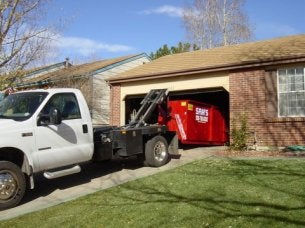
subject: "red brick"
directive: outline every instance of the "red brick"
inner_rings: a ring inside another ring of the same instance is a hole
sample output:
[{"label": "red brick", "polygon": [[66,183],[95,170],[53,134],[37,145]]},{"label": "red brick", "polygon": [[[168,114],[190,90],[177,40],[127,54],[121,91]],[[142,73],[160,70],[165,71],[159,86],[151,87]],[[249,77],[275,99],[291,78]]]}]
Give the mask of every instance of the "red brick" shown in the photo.
[{"label": "red brick", "polygon": [[111,99],[110,104],[110,125],[120,126],[120,109],[121,107],[120,102],[120,98],[121,88],[120,84],[114,84],[111,86],[111,90],[110,99]]},{"label": "red brick", "polygon": [[249,132],[255,132],[258,139],[258,146],[284,146],[296,144],[305,144],[305,118],[280,118],[268,119],[266,115],[266,103],[265,80],[264,81],[265,74],[265,70],[250,70],[243,72],[238,72],[230,73],[229,77],[230,89],[230,121],[232,127],[232,120],[244,113],[248,119]]}]

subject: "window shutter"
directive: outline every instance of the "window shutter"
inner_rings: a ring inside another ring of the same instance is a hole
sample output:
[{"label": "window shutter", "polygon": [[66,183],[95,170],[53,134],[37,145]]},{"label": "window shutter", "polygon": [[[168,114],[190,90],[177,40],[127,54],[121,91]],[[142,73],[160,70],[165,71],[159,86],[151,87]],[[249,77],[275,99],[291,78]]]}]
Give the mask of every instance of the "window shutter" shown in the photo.
[{"label": "window shutter", "polygon": [[269,118],[273,118],[278,117],[277,108],[278,110],[278,105],[277,86],[277,71],[268,71],[266,72],[265,73],[265,78],[266,98],[266,117]]}]

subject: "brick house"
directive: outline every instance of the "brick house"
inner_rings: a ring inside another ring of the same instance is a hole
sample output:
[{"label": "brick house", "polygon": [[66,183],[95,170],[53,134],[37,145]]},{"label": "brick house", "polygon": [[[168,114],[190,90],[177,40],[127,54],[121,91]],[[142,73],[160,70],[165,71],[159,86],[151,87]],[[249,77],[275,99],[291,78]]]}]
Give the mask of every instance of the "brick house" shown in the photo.
[{"label": "brick house", "polygon": [[247,116],[249,132],[253,132],[257,141],[257,146],[284,146],[296,144],[305,145],[305,35],[296,35],[261,41],[222,47],[201,51],[197,51],[166,56],[118,75],[110,80],[111,88],[111,118],[110,123],[116,125],[127,123],[130,115],[129,111],[137,108],[136,104],[144,94],[153,88],[169,88],[169,99],[180,98],[194,99],[219,106],[226,117],[229,126],[243,115]]}]

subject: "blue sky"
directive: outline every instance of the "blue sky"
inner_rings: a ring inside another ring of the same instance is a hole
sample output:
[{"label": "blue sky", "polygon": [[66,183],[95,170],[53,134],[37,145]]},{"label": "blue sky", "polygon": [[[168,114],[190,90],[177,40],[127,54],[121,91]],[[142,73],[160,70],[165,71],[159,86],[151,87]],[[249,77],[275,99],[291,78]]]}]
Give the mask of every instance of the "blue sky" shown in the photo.
[{"label": "blue sky", "polygon": [[[145,52],[149,53],[156,50],[164,44],[175,45],[180,41],[186,41],[186,34],[181,21],[181,11],[184,6],[193,2],[193,0],[115,0],[109,1],[101,0],[53,0],[48,10],[48,18],[51,22],[60,20],[63,24],[61,34],[56,43],[58,53],[55,60],[60,61],[69,56],[72,62],[119,57],[120,56]],[[249,17],[250,22],[254,27],[255,40],[260,40],[289,35],[298,34],[305,34],[305,0],[245,0],[245,10]]]}]

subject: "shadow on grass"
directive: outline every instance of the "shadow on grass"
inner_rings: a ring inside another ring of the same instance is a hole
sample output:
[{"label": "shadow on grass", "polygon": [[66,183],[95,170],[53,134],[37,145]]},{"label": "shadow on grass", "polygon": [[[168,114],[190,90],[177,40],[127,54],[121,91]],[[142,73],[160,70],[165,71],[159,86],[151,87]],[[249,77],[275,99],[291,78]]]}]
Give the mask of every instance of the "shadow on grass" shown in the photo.
[{"label": "shadow on grass", "polygon": [[[79,173],[58,178],[49,180],[49,179],[44,178],[42,173],[35,175],[35,189],[27,191],[25,196],[20,205],[22,205],[41,197],[47,196],[53,192],[59,189],[60,190],[83,184],[88,183],[93,179],[109,175],[109,179],[115,184],[121,184],[121,180],[118,180],[118,178],[114,178],[112,174],[116,175],[115,174],[120,171],[124,169],[129,170],[135,170],[144,167],[144,163],[143,159],[135,157],[132,157],[124,159],[117,159],[109,161],[101,162],[90,162],[82,165],[82,171]],[[171,159],[180,159],[180,154],[176,155],[171,155]]]},{"label": "shadow on grass", "polygon": [[[247,177],[255,175],[255,176],[260,177],[268,176],[269,178],[274,177],[280,177],[288,180],[284,185],[289,184],[290,181],[305,181],[305,167],[301,167],[305,165],[305,160],[301,163],[299,167],[295,166],[293,167],[288,163],[294,160],[288,159],[278,159],[267,160],[263,160],[257,159],[253,161],[245,159],[236,159],[226,158],[232,165],[239,168],[235,169],[229,170],[229,172],[213,173],[214,177],[226,176],[228,177],[233,176],[238,178],[248,184],[254,187],[259,186],[264,187],[267,189],[281,192],[289,194],[294,196],[299,197],[305,201],[305,194],[298,194],[291,192],[281,188],[276,188],[270,183],[269,179],[257,178],[257,181],[253,180],[249,181]],[[198,171],[187,171],[192,175],[204,176],[204,175],[208,176],[211,174]],[[281,165],[277,165],[277,162],[281,162]]]},{"label": "shadow on grass", "polygon": [[[280,162],[274,161],[263,161],[233,160],[225,160],[230,166],[221,171],[216,171],[221,167],[221,163],[210,170],[205,171],[204,163],[198,162],[195,163],[196,168],[189,168],[192,166],[185,166],[181,167],[174,173],[169,174],[173,181],[178,181],[171,187],[168,182],[163,180],[153,184],[144,181],[137,184],[128,184],[121,186],[129,192],[132,191],[132,195],[123,193],[115,194],[114,197],[123,198],[123,203],[115,206],[129,206],[131,201],[133,206],[142,206],[146,204],[151,204],[159,205],[170,204],[169,209],[174,211],[179,205],[184,204],[214,216],[214,221],[208,225],[215,225],[229,219],[237,220],[241,218],[252,221],[268,221],[264,224],[271,222],[290,225],[305,226],[305,220],[303,219],[305,215],[305,194],[301,194],[302,191],[294,191],[294,188],[286,187],[292,181],[300,181],[300,185],[294,187],[304,189],[305,186],[304,175],[305,168],[294,167],[294,164],[284,160]],[[225,183],[201,189],[202,183],[197,185],[196,183],[205,181],[207,182],[218,180]],[[179,175],[182,180],[191,176],[195,177],[193,181],[186,185],[179,179]],[[192,215],[181,216],[181,221],[188,219],[192,222]],[[265,194],[275,197],[268,200],[260,198]],[[292,202],[280,200],[283,196],[294,201]],[[259,193],[251,195],[250,190]],[[231,192],[224,188],[232,187]],[[238,189],[243,187],[244,191]],[[229,185],[232,180],[232,186]],[[236,189],[233,186],[238,185]],[[278,183],[274,184],[277,179]],[[213,165],[213,161],[209,164]],[[305,164],[304,162],[298,165]]]},{"label": "shadow on grass", "polygon": [[[47,179],[43,177],[42,173],[36,175],[35,180],[35,189],[28,191],[25,196],[20,205],[27,203],[36,199],[40,197],[46,196],[59,189],[66,189],[75,186],[83,184],[88,183],[93,179],[97,178],[118,172],[124,169],[130,170],[134,170],[143,167],[143,162],[136,159],[126,159],[124,160],[116,160],[104,162],[100,162],[88,163],[82,165],[82,171],[79,173],[58,178],[54,179]],[[109,175],[109,179],[111,179],[113,175]],[[113,182],[117,181],[114,177]]]}]

